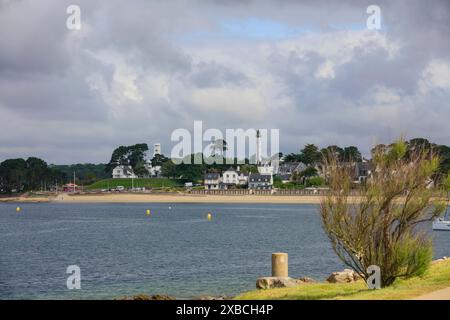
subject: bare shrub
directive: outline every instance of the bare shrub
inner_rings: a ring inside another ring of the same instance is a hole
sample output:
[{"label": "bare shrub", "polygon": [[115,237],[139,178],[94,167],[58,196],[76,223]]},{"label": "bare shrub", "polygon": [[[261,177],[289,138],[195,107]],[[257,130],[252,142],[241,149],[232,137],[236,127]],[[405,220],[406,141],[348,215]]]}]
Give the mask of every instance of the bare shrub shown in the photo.
[{"label": "bare shrub", "polygon": [[333,249],[342,261],[366,279],[370,276],[366,270],[371,265],[378,265],[381,270],[381,283],[383,287],[391,285],[398,278],[405,278],[421,275],[427,270],[432,258],[432,243],[426,232],[418,228],[419,224],[440,216],[445,209],[445,201],[433,195],[434,189],[429,187],[430,177],[438,170],[439,160],[430,150],[420,149],[406,155],[407,147],[403,141],[398,141],[385,150],[376,151],[373,158],[373,171],[370,177],[360,189],[359,196],[352,196],[352,180],[349,167],[339,163],[335,155],[329,154],[325,156],[325,172],[331,192],[321,203],[320,210],[323,227],[331,242]]}]

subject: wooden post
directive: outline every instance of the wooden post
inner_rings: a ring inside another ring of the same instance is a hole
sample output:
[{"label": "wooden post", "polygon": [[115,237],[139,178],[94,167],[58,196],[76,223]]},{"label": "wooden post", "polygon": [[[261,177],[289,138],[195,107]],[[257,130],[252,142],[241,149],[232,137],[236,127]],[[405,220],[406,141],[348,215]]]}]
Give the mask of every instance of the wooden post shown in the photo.
[{"label": "wooden post", "polygon": [[288,254],[286,253],[272,253],[272,277],[288,277]]}]

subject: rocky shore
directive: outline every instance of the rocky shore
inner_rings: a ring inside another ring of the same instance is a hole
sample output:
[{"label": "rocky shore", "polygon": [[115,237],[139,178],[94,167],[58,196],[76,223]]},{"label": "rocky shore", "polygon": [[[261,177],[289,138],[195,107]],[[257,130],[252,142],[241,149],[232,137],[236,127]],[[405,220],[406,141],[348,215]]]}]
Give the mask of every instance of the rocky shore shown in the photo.
[{"label": "rocky shore", "polygon": [[[257,279],[256,284],[256,288],[259,289],[287,288],[315,282],[312,278],[301,278],[297,279],[288,277],[262,277]],[[351,269],[345,269],[339,272],[334,272],[327,277],[325,281],[329,283],[352,283],[361,280],[362,278],[358,273]],[[445,257],[432,261],[432,264],[438,263],[450,259],[449,257],[443,256]]]},{"label": "rocky shore", "polygon": [[[299,286],[311,283],[316,283],[316,281],[308,277],[298,278],[297,279],[288,277],[259,277],[256,282],[256,288],[260,290],[279,288],[287,288]],[[345,269],[342,271],[332,273],[326,278],[325,282],[330,283],[353,283],[362,279],[360,275],[353,270],[349,269]],[[162,295],[158,294],[154,295],[138,294],[140,295],[121,297],[115,300],[178,300],[176,297],[168,295]],[[195,297],[189,300],[232,300],[234,296],[227,296],[223,295],[215,296],[204,295]],[[444,257],[433,261],[432,264],[438,263],[444,261],[450,260],[450,257]]]},{"label": "rocky shore", "polygon": [[[128,296],[115,299],[116,300],[147,300],[145,301],[154,300],[178,300],[177,298],[169,295],[158,295],[160,294],[152,295],[141,294],[129,297]],[[209,300],[232,300],[234,296],[212,296],[207,295],[203,296],[200,296],[192,298],[191,300],[200,300],[204,301]]]}]

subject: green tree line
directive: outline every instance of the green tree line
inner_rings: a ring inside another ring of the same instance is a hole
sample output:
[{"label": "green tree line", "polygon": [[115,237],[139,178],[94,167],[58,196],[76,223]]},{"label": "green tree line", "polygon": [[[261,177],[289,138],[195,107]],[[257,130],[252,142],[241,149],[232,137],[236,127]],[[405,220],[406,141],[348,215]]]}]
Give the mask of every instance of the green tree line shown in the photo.
[{"label": "green tree line", "polygon": [[[147,144],[141,143],[130,146],[121,146],[115,149],[108,164],[47,165],[44,160],[33,157],[26,159],[9,159],[0,163],[0,193],[22,192],[32,190],[50,189],[72,180],[73,171],[76,173],[78,184],[88,185],[102,179],[110,177],[112,169],[119,164],[132,166],[137,176],[146,176],[148,173],[144,167],[146,154],[149,148]],[[242,162],[236,159],[225,159],[223,153],[226,148],[226,141],[220,141],[220,145],[215,147],[210,157],[199,154],[187,156],[194,163],[194,159],[200,157],[202,164],[183,164],[177,165],[164,155],[157,155],[151,160],[152,166],[162,166],[162,176],[173,179],[179,179],[193,181],[201,181],[205,172],[222,172],[230,167],[240,165],[242,172],[257,172],[257,167],[249,162],[249,158]],[[284,156],[284,161],[289,162],[295,161],[304,163],[307,167],[304,171],[296,176],[294,180],[304,182],[317,177],[316,165],[322,162],[323,154],[332,152],[340,162],[362,161],[361,153],[356,146],[341,147],[334,145],[321,149],[313,144],[308,144],[297,153],[291,153]],[[440,158],[440,164],[433,178],[437,180],[447,175],[450,170],[450,147],[446,145],[439,145],[422,138],[416,138],[405,142],[407,147],[406,158],[417,148],[425,148],[430,150]],[[372,154],[387,149],[390,145],[379,144],[372,149]],[[219,150],[218,154],[214,151]]]},{"label": "green tree line", "polygon": [[76,177],[76,183],[80,185],[89,185],[103,179],[110,178],[111,176],[106,170],[106,164],[96,164],[88,163],[86,164],[60,165],[50,165],[51,168],[59,171],[63,173],[67,179],[66,178],[66,182],[73,181],[73,174],[75,171]]},{"label": "green tree line", "polygon": [[9,159],[0,163],[0,193],[7,194],[17,192],[22,192],[36,190],[50,190],[63,183],[66,179],[66,175],[62,172],[54,168],[49,167],[45,161],[41,159],[33,157],[26,159]]},{"label": "green tree line", "polygon": [[[308,144],[297,153],[291,153],[284,156],[284,160],[287,162],[302,162],[308,167],[303,176],[310,177],[316,175],[313,168],[317,165],[323,163],[324,155],[334,155],[339,162],[358,162],[362,160],[362,156],[361,153],[356,146],[341,147],[333,145],[321,149],[313,144]],[[433,143],[426,139],[422,138],[415,138],[405,142],[407,150],[404,156],[407,159],[416,150],[421,149],[427,151],[429,151],[440,159],[439,167],[434,176],[438,180],[447,175],[450,170],[450,147],[446,145],[441,145]],[[377,144],[371,151],[371,158],[378,152],[387,150],[394,145]]]}]

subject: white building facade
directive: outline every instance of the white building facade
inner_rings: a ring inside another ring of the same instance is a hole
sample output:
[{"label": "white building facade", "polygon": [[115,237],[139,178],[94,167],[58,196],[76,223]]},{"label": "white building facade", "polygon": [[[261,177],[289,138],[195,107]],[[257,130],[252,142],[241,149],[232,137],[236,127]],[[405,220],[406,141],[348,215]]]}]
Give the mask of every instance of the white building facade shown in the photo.
[{"label": "white building facade", "polygon": [[137,178],[131,166],[127,165],[119,165],[115,167],[112,172],[112,177],[113,179],[124,178]]},{"label": "white building facade", "polygon": [[157,155],[161,155],[161,144],[159,143],[158,143],[154,144],[154,146],[153,157]]},{"label": "white building facade", "polygon": [[239,171],[239,167],[237,171],[232,168],[230,168],[222,173],[222,183],[230,185],[237,185],[235,186],[243,185],[247,185],[248,181],[248,174],[245,174]]}]

